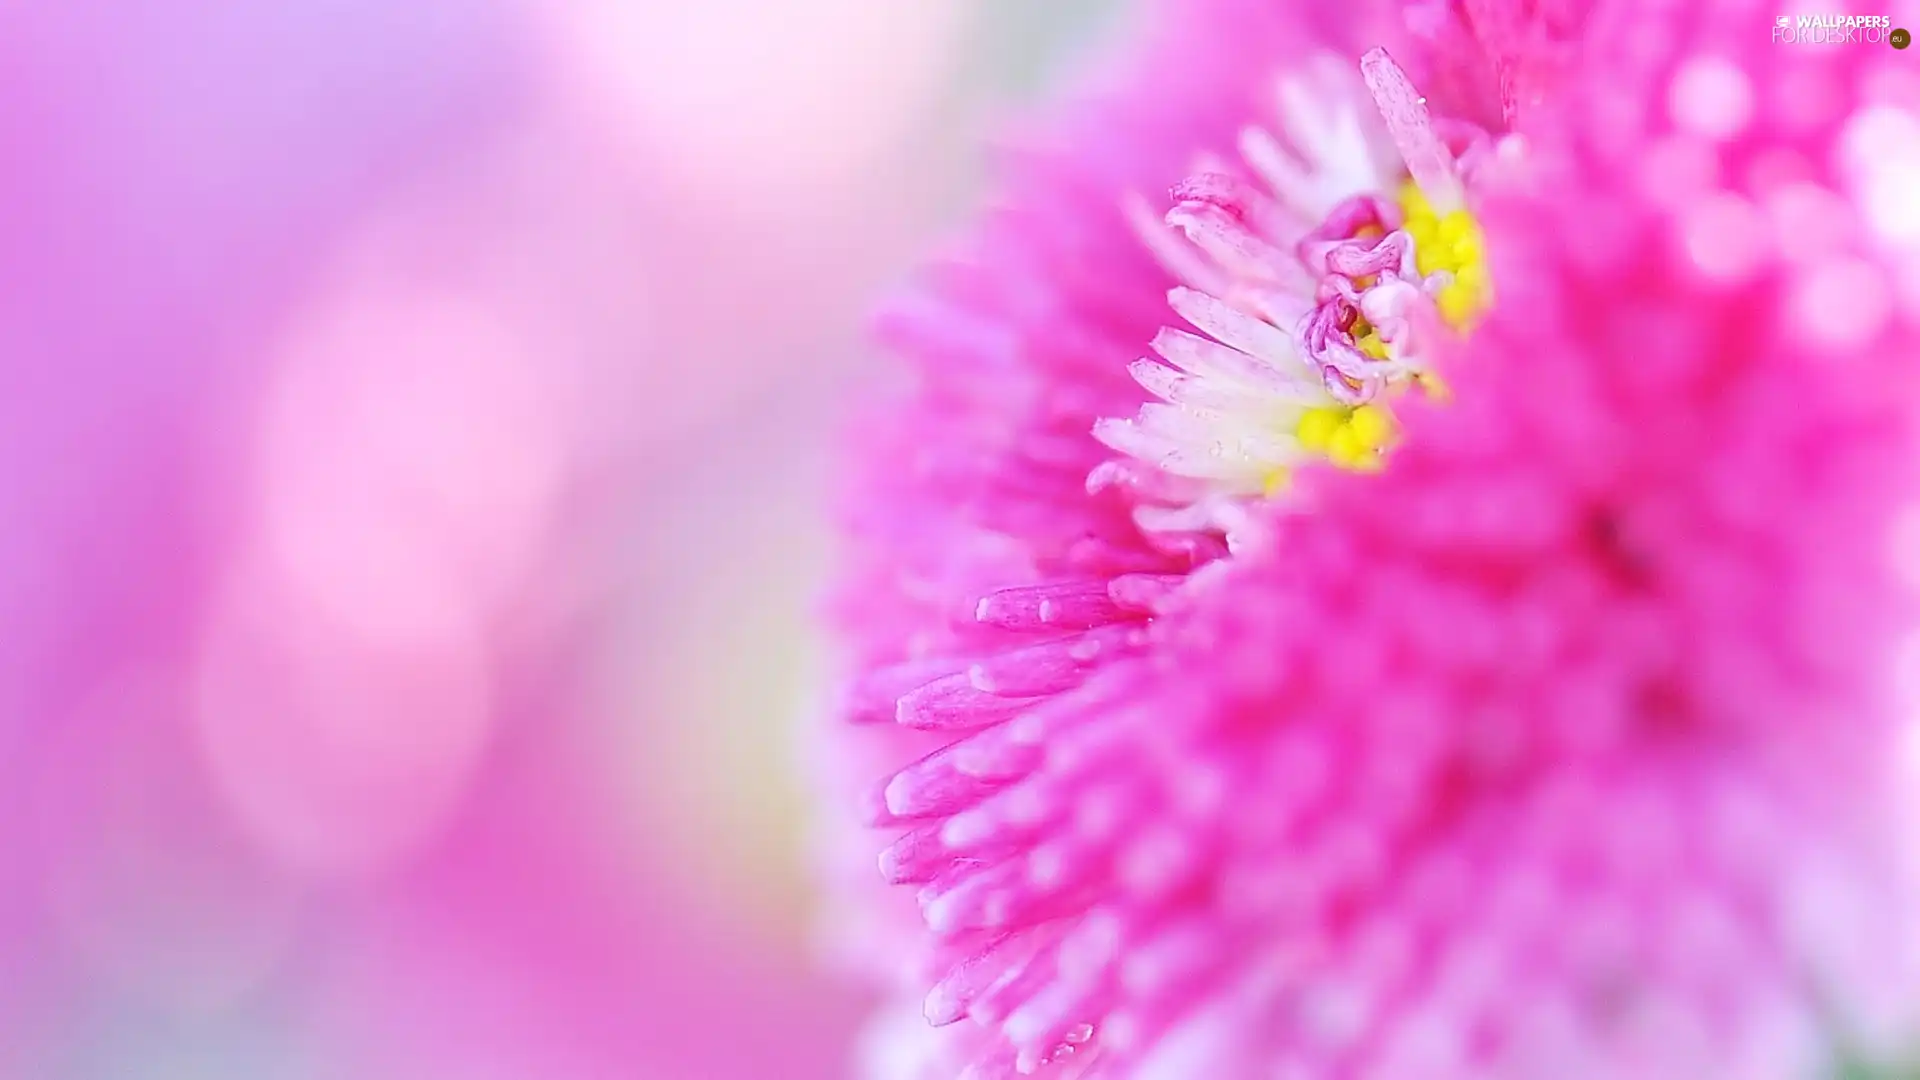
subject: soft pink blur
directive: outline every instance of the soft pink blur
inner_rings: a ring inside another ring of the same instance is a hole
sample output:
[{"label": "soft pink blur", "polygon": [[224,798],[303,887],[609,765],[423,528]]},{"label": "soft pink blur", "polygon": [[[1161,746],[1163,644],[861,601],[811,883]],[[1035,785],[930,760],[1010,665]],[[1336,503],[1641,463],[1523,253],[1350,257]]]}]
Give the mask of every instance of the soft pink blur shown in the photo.
[{"label": "soft pink blur", "polygon": [[990,16],[967,2],[729,0],[709,5],[449,0],[112,5],[96,2],[9,8],[0,27],[0,515],[0,792],[0,1077],[67,1078],[837,1078],[862,1004],[816,974],[787,734],[811,665],[802,619],[819,549],[814,469],[855,363],[859,313],[966,187]]}]

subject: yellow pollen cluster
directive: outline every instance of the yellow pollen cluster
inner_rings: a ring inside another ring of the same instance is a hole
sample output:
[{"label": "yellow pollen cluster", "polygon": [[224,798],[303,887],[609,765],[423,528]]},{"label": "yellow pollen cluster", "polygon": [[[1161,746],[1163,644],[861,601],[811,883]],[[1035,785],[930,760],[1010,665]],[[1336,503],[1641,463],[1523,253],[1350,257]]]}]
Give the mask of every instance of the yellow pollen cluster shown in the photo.
[{"label": "yellow pollen cluster", "polygon": [[1325,455],[1340,467],[1367,472],[1379,466],[1381,453],[1393,435],[1394,425],[1390,414],[1379,405],[1365,404],[1357,406],[1328,405],[1308,409],[1297,424],[1296,437],[1305,450]]},{"label": "yellow pollen cluster", "polygon": [[1409,181],[1403,185],[1399,201],[1405,217],[1402,227],[1413,240],[1416,269],[1424,276],[1445,270],[1454,279],[1442,288],[1435,300],[1443,317],[1454,327],[1464,329],[1486,307],[1490,293],[1480,227],[1464,208],[1438,216],[1416,184]]},{"label": "yellow pollen cluster", "polygon": [[1365,355],[1376,360],[1389,360],[1389,352],[1386,343],[1377,330],[1363,318],[1357,319],[1351,330],[1356,347]]}]

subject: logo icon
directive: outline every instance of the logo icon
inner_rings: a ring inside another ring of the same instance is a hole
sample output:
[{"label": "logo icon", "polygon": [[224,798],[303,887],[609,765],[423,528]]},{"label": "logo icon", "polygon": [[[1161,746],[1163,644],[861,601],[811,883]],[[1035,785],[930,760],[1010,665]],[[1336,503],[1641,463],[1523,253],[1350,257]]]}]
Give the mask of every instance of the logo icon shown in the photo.
[{"label": "logo icon", "polygon": [[1890,32],[1887,39],[1895,50],[1904,50],[1910,46],[1912,37],[1910,32],[1904,28],[1897,28]]},{"label": "logo icon", "polygon": [[1776,18],[1776,27],[1783,28],[1791,28],[1792,23],[1791,16],[1781,15]]}]

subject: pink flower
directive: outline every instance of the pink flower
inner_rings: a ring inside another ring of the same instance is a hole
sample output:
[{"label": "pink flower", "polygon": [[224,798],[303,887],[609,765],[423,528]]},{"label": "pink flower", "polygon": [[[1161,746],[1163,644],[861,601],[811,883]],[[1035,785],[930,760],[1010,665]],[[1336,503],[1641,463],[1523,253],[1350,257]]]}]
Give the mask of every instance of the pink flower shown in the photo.
[{"label": "pink flower", "polygon": [[[1903,771],[1912,725],[1895,676],[1915,622],[1896,537],[1912,536],[1920,303],[1920,74],[1886,46],[1770,43],[1771,12],[1747,3],[1475,1],[1286,11],[1283,5],[1197,0],[1153,5],[1124,84],[1055,118],[1060,150],[1014,163],[1006,206],[883,323],[918,380],[862,426],[848,515],[851,555],[834,612],[856,670],[831,738],[836,779],[849,783],[891,893],[850,887],[835,929],[898,995],[867,1055],[874,1077],[1519,1078],[1815,1078],[1843,1058],[1897,1056],[1920,1031],[1920,956]],[[1136,194],[1176,181],[1164,222]]]}]

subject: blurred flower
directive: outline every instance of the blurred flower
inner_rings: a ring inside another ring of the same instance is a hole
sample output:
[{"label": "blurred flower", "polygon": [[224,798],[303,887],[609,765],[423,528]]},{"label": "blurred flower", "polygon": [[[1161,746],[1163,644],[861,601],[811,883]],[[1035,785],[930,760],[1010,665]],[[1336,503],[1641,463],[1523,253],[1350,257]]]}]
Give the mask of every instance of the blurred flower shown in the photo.
[{"label": "blurred flower", "polygon": [[[856,670],[821,765],[891,837],[878,859],[892,892],[864,888],[867,840],[828,837],[854,909],[829,929],[897,995],[866,1048],[873,1077],[1171,1077],[1816,1078],[1845,1056],[1893,1057],[1920,1032],[1920,975],[1909,815],[1913,592],[1891,550],[1913,529],[1920,395],[1911,336],[1920,318],[1913,202],[1885,193],[1920,160],[1920,86],[1892,51],[1769,47],[1761,7],[1652,2],[1287,5],[1172,0],[1154,6],[1114,89],[1069,106],[1053,125],[1063,149],[1015,161],[1009,201],[883,325],[919,380],[860,427],[847,516],[852,552],[834,608]],[[1129,195],[1174,181],[1199,151],[1201,174],[1177,186],[1168,232]],[[1171,307],[1207,337],[1154,331]],[[1245,107],[1278,78],[1277,114]]]}]

